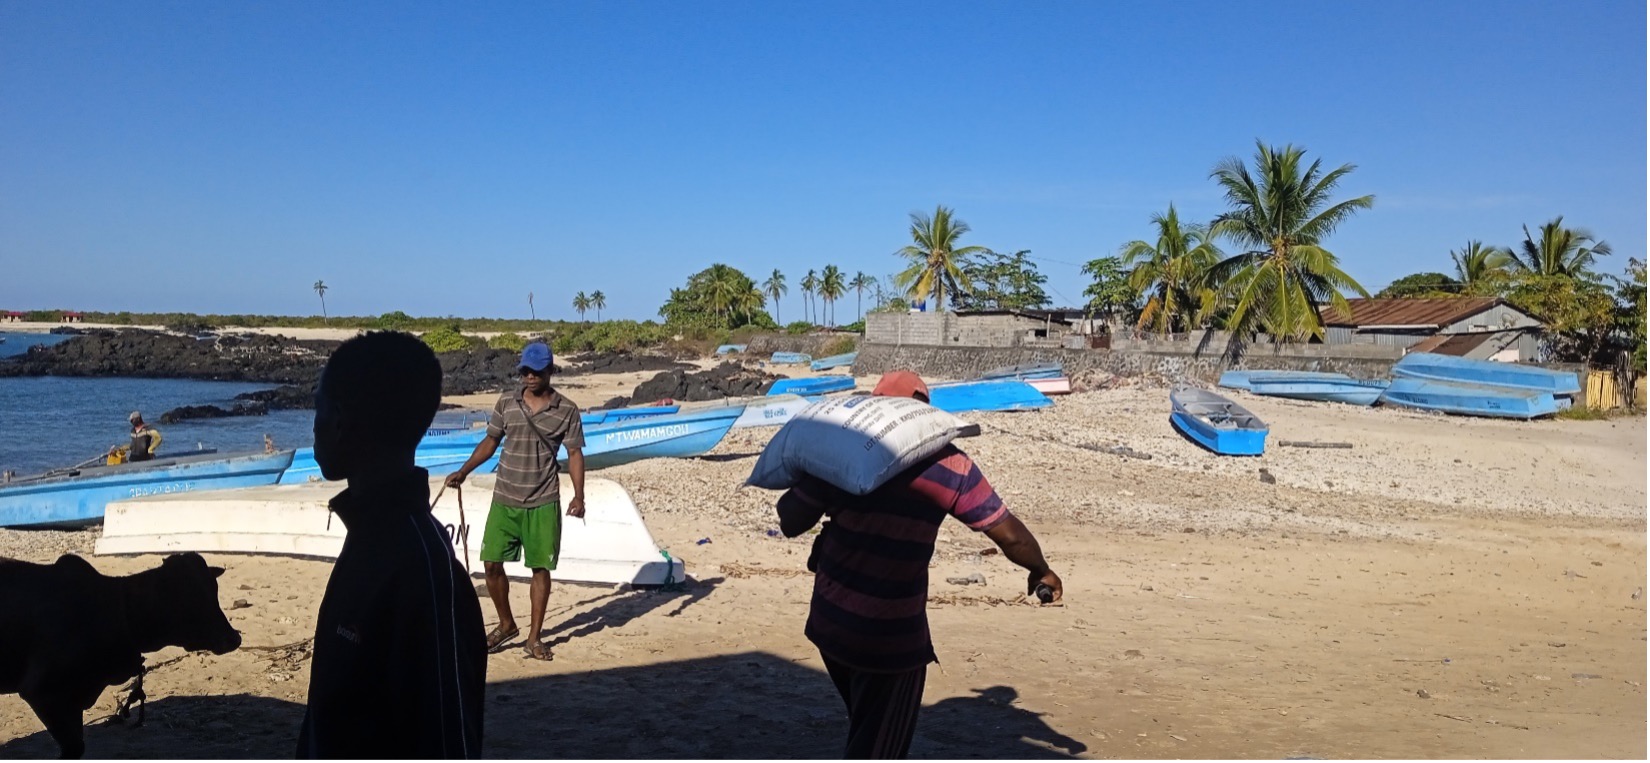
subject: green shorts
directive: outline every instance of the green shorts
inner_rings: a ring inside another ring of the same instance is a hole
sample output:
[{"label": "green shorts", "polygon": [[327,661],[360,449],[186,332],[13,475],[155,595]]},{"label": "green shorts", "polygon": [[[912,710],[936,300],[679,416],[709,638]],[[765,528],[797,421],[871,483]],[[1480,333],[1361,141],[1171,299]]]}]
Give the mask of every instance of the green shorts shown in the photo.
[{"label": "green shorts", "polygon": [[561,540],[561,513],[558,501],[531,509],[516,508],[504,505],[495,500],[491,505],[484,531],[480,557],[483,562],[514,562],[520,560],[530,569],[556,570]]}]

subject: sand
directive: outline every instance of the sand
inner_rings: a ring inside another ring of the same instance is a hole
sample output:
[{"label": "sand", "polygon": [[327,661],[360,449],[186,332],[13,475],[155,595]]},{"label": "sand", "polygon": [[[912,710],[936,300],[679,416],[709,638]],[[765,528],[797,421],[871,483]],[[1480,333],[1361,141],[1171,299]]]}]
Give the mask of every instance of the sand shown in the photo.
[{"label": "sand", "polygon": [[[930,615],[941,664],[931,669],[913,757],[1331,758],[1340,757],[1645,757],[1645,419],[1512,423],[1235,396],[1272,424],[1272,447],[1256,460],[1214,457],[1172,433],[1164,389],[1126,388],[1067,396],[1042,412],[974,415],[986,432],[965,444],[1014,511],[1035,531],[1067,587],[1064,606],[1037,607],[1023,599],[1024,574],[1000,557],[979,555],[991,542],[954,522],[945,527],[932,570]],[[809,540],[771,537],[773,492],[738,487],[772,430],[739,430],[703,459],[635,463],[601,472],[627,486],[660,544],[686,561],[694,582],[673,593],[558,584],[546,626],[557,657],[545,665],[506,651],[489,662],[486,750],[489,757],[835,757],[846,729],[842,710],[815,651],[801,635],[811,583],[803,568]],[[250,648],[218,658],[167,651],[151,655],[149,724],[137,730],[99,723],[89,728],[88,753],[95,757],[287,757],[292,751],[309,678],[304,648],[330,565],[319,561],[222,555],[221,600],[251,605],[229,613]],[[56,750],[21,700],[0,696],[0,757],[49,756]],[[89,552],[93,533],[0,533],[0,553],[46,562],[64,548]],[[581,402],[627,392],[634,380],[587,377],[567,393]],[[159,557],[93,558],[100,570],[121,574],[156,565]],[[1285,449],[1276,440],[1334,440],[1355,445],[1345,450]],[[1150,455],[1149,461],[1087,449],[1119,445]],[[109,690],[87,720],[109,715],[118,692]],[[976,571],[988,580],[982,587],[944,582]],[[511,592],[525,613],[526,587]]]}]

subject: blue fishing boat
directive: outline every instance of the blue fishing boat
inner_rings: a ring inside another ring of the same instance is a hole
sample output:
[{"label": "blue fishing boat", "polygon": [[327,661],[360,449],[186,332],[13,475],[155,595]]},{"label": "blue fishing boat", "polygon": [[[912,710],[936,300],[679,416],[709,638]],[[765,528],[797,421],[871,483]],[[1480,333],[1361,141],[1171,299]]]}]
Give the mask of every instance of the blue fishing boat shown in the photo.
[{"label": "blue fishing boat", "polygon": [[1406,355],[1393,366],[1392,373],[1398,377],[1455,383],[1518,388],[1536,390],[1556,395],[1576,395],[1582,391],[1580,379],[1576,373],[1555,371],[1525,364],[1476,360],[1434,353],[1414,352]]},{"label": "blue fishing boat", "polygon": [[[712,409],[608,421],[584,427],[586,469],[593,470],[650,458],[679,458],[699,455],[715,447],[744,411],[744,406],[728,406]],[[438,475],[453,471],[465,463],[485,436],[485,428],[465,432],[423,438],[414,454],[415,464]],[[282,485],[322,480],[312,449],[302,449],[280,479]],[[496,455],[475,469],[482,473],[495,471],[498,459]],[[565,466],[567,453],[564,447],[558,455]]]},{"label": "blue fishing boat", "polygon": [[1052,400],[1026,382],[1016,379],[992,379],[934,384],[930,386],[930,404],[948,412],[1029,410],[1047,407],[1053,404]]},{"label": "blue fishing boat", "polygon": [[659,406],[641,406],[585,411],[581,413],[581,423],[586,426],[605,423],[610,423],[640,418],[647,418],[679,412],[679,405],[661,405]]},{"label": "blue fishing boat", "polygon": [[845,375],[831,375],[829,376],[777,379],[766,394],[771,395],[793,394],[805,396],[816,396],[853,389],[855,385],[853,378]]},{"label": "blue fishing boat", "polygon": [[810,363],[812,359],[811,355],[798,352],[774,352],[770,358],[770,362],[778,365],[795,364],[803,364]]},{"label": "blue fishing boat", "polygon": [[1557,413],[1561,407],[1552,393],[1537,390],[1485,385],[1460,384],[1422,379],[1401,377],[1394,380],[1380,398],[1381,403],[1455,414],[1503,418],[1530,419]]},{"label": "blue fishing boat", "polygon": [[831,356],[813,361],[810,365],[810,370],[817,371],[827,370],[843,366],[851,366],[856,360],[858,351]]},{"label": "blue fishing boat", "polygon": [[976,380],[1007,379],[1050,378],[1064,375],[1063,364],[1056,362],[1044,362],[1021,364],[1001,367],[989,370],[979,375]]},{"label": "blue fishing boat", "polygon": [[1373,405],[1390,384],[1384,380],[1326,379],[1285,375],[1251,379],[1251,392],[1260,395],[1318,401],[1335,402],[1363,406]]},{"label": "blue fishing boat", "polygon": [[743,353],[748,346],[744,344],[725,344],[717,347],[715,351],[715,355],[723,355],[731,353]]},{"label": "blue fishing boat", "polygon": [[15,479],[0,486],[0,527],[40,527],[81,525],[100,521],[109,502],[163,494],[273,485],[295,456],[289,451],[228,455],[214,453],[164,457],[149,461],[111,465],[84,466]]},{"label": "blue fishing boat", "polygon": [[1262,455],[1269,427],[1252,413],[1228,399],[1213,392],[1178,384],[1171,391],[1171,425],[1193,441],[1215,453],[1225,455]]},{"label": "blue fishing boat", "polygon": [[1223,373],[1217,384],[1222,387],[1252,391],[1252,381],[1263,379],[1290,378],[1298,380],[1308,379],[1330,381],[1352,381],[1351,376],[1339,373],[1281,370],[1232,370]]}]

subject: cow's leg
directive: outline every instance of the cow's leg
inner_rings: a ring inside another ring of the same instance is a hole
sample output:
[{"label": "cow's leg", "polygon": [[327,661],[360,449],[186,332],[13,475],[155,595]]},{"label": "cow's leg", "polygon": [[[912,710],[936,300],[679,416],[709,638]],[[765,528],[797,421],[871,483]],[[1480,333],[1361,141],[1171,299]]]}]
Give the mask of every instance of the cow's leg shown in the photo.
[{"label": "cow's leg", "polygon": [[75,759],[83,757],[85,748],[84,737],[83,712],[71,699],[60,696],[34,696],[23,696],[60,748],[60,758]]}]

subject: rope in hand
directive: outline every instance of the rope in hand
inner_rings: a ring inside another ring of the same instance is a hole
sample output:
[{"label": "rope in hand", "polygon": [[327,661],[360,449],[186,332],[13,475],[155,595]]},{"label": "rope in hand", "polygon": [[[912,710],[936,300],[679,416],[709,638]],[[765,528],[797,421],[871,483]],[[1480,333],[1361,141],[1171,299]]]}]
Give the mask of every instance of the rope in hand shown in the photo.
[{"label": "rope in hand", "polygon": [[[462,485],[454,488],[459,510],[459,525],[455,533],[462,546],[463,552],[462,561],[467,575],[471,575],[468,547],[468,540],[469,526],[466,519],[462,497]],[[432,501],[430,509],[433,511],[444,493],[447,486],[444,482]]]}]

